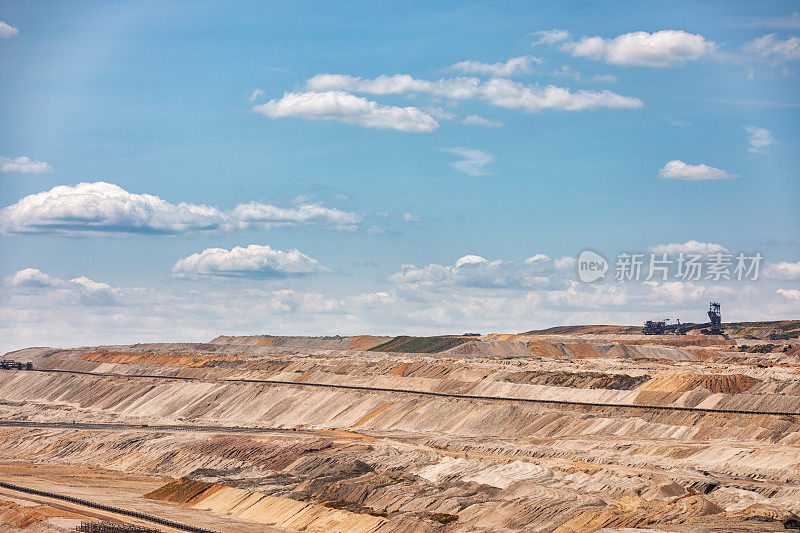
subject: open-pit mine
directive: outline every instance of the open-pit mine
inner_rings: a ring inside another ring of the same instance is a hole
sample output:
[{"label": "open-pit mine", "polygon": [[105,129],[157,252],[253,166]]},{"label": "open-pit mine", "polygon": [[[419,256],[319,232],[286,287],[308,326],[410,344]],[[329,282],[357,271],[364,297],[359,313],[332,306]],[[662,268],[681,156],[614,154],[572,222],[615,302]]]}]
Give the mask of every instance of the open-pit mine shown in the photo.
[{"label": "open-pit mine", "polygon": [[730,327],[727,334],[645,335],[614,326],[562,327],[522,334],[458,335],[435,337],[329,337],[221,336],[204,343],[145,344],[73,348],[30,348],[6,354],[0,374],[0,530],[44,532],[85,531],[140,531],[293,532],[601,532],[800,531],[800,321]]}]

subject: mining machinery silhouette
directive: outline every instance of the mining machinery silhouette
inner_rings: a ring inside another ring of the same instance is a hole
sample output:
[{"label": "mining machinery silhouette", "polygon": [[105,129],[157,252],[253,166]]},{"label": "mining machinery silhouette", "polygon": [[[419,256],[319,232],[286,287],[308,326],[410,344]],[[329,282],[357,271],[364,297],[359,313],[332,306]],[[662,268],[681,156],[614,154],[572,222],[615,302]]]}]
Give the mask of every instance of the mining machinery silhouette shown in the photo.
[{"label": "mining machinery silhouette", "polygon": [[689,323],[681,323],[680,319],[676,319],[675,324],[668,324],[670,319],[655,321],[649,320],[644,323],[642,333],[646,335],[664,335],[668,334],[683,335],[690,331],[700,329],[701,334],[712,335],[725,335],[723,325],[722,327],[721,306],[720,302],[711,301],[707,313],[710,322],[697,324]]},{"label": "mining machinery silhouette", "polygon": [[708,329],[702,329],[701,333],[709,335],[724,335],[724,331],[722,327],[722,322],[720,308],[720,303],[711,301],[709,307],[707,314],[709,318],[709,323],[704,325],[708,325]]}]

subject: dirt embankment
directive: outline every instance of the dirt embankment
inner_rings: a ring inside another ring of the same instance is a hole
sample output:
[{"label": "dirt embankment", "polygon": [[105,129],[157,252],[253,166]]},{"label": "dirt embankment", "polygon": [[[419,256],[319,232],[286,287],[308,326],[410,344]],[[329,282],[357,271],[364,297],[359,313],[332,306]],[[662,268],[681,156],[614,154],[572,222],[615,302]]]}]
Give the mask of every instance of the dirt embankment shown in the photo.
[{"label": "dirt embankment", "polygon": [[740,374],[700,374],[685,372],[666,372],[657,375],[639,387],[640,391],[677,392],[683,392],[692,390],[698,387],[702,387],[713,393],[734,394],[748,390],[760,382],[760,381],[752,377]]},{"label": "dirt embankment", "polygon": [[145,498],[161,501],[166,501],[180,505],[187,506],[191,506],[203,500],[218,490],[223,486],[211,483],[189,479],[185,477],[173,482],[169,483],[151,492],[144,495]]},{"label": "dirt embankment", "polygon": [[504,379],[508,381],[533,384],[580,388],[630,390],[635,388],[650,378],[646,375],[633,377],[625,374],[611,374],[596,372],[567,372],[545,371],[523,371],[510,374]]},{"label": "dirt embankment", "polygon": [[370,533],[379,530],[386,520],[373,514],[377,512],[365,507],[360,508],[361,512],[344,511],[335,499],[322,504],[308,503],[251,491],[182,478],[166,485],[146,495],[147,498],[174,503],[184,506],[209,510],[216,513],[287,528],[297,531],[346,531],[356,533]]},{"label": "dirt embankment", "polygon": [[389,341],[393,337],[379,337],[367,335],[362,335],[353,337],[331,336],[314,337],[310,336],[286,336],[257,335],[253,336],[219,336],[208,343],[213,345],[250,347],[257,346],[268,346],[301,349],[332,350],[364,350]]},{"label": "dirt embankment", "polygon": [[421,337],[399,336],[372,348],[370,351],[383,352],[406,353],[439,353],[444,352],[466,342],[469,339],[461,337]]},{"label": "dirt embankment", "polygon": [[376,336],[368,335],[360,335],[351,338],[352,343],[349,348],[350,350],[361,351],[367,351],[390,340],[391,337]]},{"label": "dirt embankment", "polygon": [[94,350],[80,356],[79,360],[106,363],[144,365],[201,367],[214,362],[235,362],[246,361],[245,358],[234,356],[213,356],[142,352],[120,351]]},{"label": "dirt embankment", "polygon": [[27,528],[33,524],[44,520],[48,517],[49,513],[40,506],[25,506],[13,501],[4,500],[0,500],[0,524],[4,530],[9,531],[4,528],[16,528],[23,529]]},{"label": "dirt embankment", "polygon": [[524,335],[568,335],[591,334],[619,333],[634,329],[630,326],[606,325],[576,325],[574,326],[557,326],[545,329],[537,330],[533,330],[522,334]]}]

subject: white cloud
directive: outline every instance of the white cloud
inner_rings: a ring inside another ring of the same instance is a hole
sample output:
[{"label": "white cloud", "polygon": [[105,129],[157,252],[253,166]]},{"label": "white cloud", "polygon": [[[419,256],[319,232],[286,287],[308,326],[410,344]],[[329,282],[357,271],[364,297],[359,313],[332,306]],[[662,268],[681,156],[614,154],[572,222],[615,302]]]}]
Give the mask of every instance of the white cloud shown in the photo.
[{"label": "white cloud", "polygon": [[572,272],[575,268],[577,264],[577,258],[566,256],[553,260],[545,254],[539,253],[530,257],[525,260],[525,265],[533,266],[539,269],[543,272],[551,270],[555,272]]},{"label": "white cloud", "polygon": [[57,186],[47,191],[27,196],[0,212],[0,229],[4,233],[65,233],[90,232],[171,234],[196,231],[220,229],[225,221],[222,213],[216,208],[183,203],[175,205],[167,202],[156,196],[130,193],[116,185],[104,182],[78,184],[74,186]]},{"label": "white cloud", "polygon": [[251,94],[251,95],[248,99],[248,103],[253,103],[258,99],[264,95],[264,91],[261,89],[255,89]]},{"label": "white cloud", "polygon": [[228,213],[228,217],[241,229],[256,227],[268,229],[273,227],[286,226],[317,225],[330,229],[342,231],[355,231],[363,218],[354,212],[347,212],[317,204],[303,204],[290,208],[282,208],[278,206],[253,202],[244,204],[240,204]]},{"label": "white cloud", "polygon": [[794,289],[777,289],[776,292],[781,295],[788,299],[796,301],[800,301],[800,290]]},{"label": "white cloud", "polygon": [[620,35],[612,39],[606,39],[596,36],[583,38],[575,42],[564,43],[561,48],[576,57],[584,57],[617,65],[629,65],[653,67],[665,67],[698,59],[711,53],[716,49],[716,44],[705,39],[702,35],[689,33],[678,30],[664,30],[651,33],[640,31]]},{"label": "white cloud", "polygon": [[118,290],[108,284],[94,281],[87,277],[81,276],[68,281],[50,276],[35,268],[25,268],[6,278],[6,285],[18,290],[55,290],[63,295],[71,302],[89,306],[104,305],[115,305]]},{"label": "white cloud", "polygon": [[481,126],[485,128],[503,128],[503,123],[497,120],[493,120],[476,115],[469,115],[460,122],[469,126]]},{"label": "white cloud", "polygon": [[399,107],[382,105],[370,100],[350,94],[341,90],[331,90],[320,92],[287,92],[280,98],[253,107],[253,111],[273,118],[286,117],[297,117],[313,120],[335,121],[359,125],[367,128],[392,129],[407,132],[431,132],[439,126],[433,117],[414,107]]},{"label": "white cloud", "polygon": [[494,161],[494,156],[480,150],[456,147],[444,149],[447,151],[463,158],[463,160],[457,161],[450,163],[453,168],[472,177],[487,175],[487,171],[485,169],[486,165]]},{"label": "white cloud", "polygon": [[711,180],[715,180],[740,177],[739,175],[731,174],[724,170],[703,164],[695,165],[691,165],[679,160],[671,160],[658,172],[662,178],[688,180],[692,181]]},{"label": "white cloud", "polygon": [[701,255],[705,256],[718,253],[730,253],[725,247],[719,244],[710,242],[700,242],[696,240],[690,240],[684,243],[680,243],[658,244],[650,247],[649,251],[655,254],[666,254],[669,256],[676,256],[680,254],[693,255]]},{"label": "white cloud", "polygon": [[327,268],[323,266],[316,260],[294,249],[288,251],[274,250],[268,245],[263,246],[254,244],[246,247],[235,247],[230,250],[219,248],[211,248],[190,255],[176,262],[172,269],[172,276],[178,278],[219,277],[241,277],[270,278],[307,275],[312,273],[327,272]]},{"label": "white cloud", "polygon": [[439,290],[449,287],[465,287],[483,289],[510,289],[514,290],[551,289],[565,286],[567,276],[573,274],[574,258],[561,258],[554,261],[545,255],[538,254],[521,263],[498,260],[489,260],[481,256],[472,254],[461,257],[452,265],[431,264],[421,267],[408,264],[403,265],[399,271],[389,276],[389,281],[399,286],[416,289]]},{"label": "white cloud", "polygon": [[474,264],[487,263],[488,260],[479,255],[468,254],[458,259],[455,264],[456,267],[460,267],[464,265]]},{"label": "white cloud", "polygon": [[462,120],[462,124],[479,126],[491,128],[498,128],[503,126],[502,122],[489,119],[476,115],[469,115]]},{"label": "white cloud", "polygon": [[18,288],[23,287],[35,288],[46,287],[57,287],[63,285],[63,281],[48,275],[35,268],[25,268],[6,278],[6,284],[12,287]]},{"label": "white cloud", "polygon": [[13,158],[2,156],[0,156],[0,172],[19,173],[43,173],[51,171],[52,169],[46,162],[33,161],[26,156],[20,156]]},{"label": "white cloud", "polygon": [[566,88],[554,86],[527,85],[504,78],[494,78],[484,82],[477,78],[471,77],[446,78],[435,81],[416,79],[408,75],[383,75],[373,79],[366,79],[345,75],[318,74],[307,81],[308,89],[329,91],[335,89],[381,95],[400,94],[430,94],[455,100],[479,99],[490,105],[533,113],[549,109],[577,111],[599,108],[639,108],[643,106],[643,102],[637,98],[623,96],[607,90],[601,91],[590,91],[582,90],[573,92]]},{"label": "white cloud", "polygon": [[402,216],[403,221],[408,222],[420,222],[421,218],[418,216],[411,213],[404,213]]},{"label": "white cloud", "polygon": [[765,153],[767,148],[773,144],[775,140],[771,135],[770,131],[766,129],[751,125],[749,126],[745,126],[743,129],[748,132],[749,151],[753,153],[757,153],[761,154]]},{"label": "white cloud", "polygon": [[17,28],[3,21],[0,21],[0,38],[8,38],[16,35],[20,32]]},{"label": "white cloud", "polygon": [[527,86],[508,80],[498,79],[488,81],[483,88],[483,98],[492,105],[533,113],[548,109],[554,109],[570,111],[578,111],[599,108],[626,108],[631,109],[643,107],[643,102],[636,98],[622,96],[607,90],[599,91],[591,91],[581,90],[572,92],[568,89],[549,85],[544,87],[532,86]]},{"label": "white cloud", "polygon": [[554,29],[550,30],[546,30],[534,32],[531,35],[538,37],[532,44],[532,46],[536,46],[542,44],[550,45],[567,40],[570,38],[569,32],[563,30]]},{"label": "white cloud", "polygon": [[0,211],[0,233],[13,234],[47,233],[73,235],[84,233],[97,234],[174,234],[254,228],[267,229],[278,226],[301,226],[312,225],[342,231],[354,231],[362,219],[360,215],[314,204],[285,208],[253,202],[238,205],[231,211],[222,211],[214,207],[185,203],[173,204],[153,195],[131,193],[114,184],[103,182],[77,184],[73,186],[57,186],[47,191],[27,196]]},{"label": "white cloud", "polygon": [[654,281],[646,281],[642,284],[657,300],[675,303],[682,303],[696,301],[702,298],[706,293],[706,287],[692,283],[677,281],[658,282]]},{"label": "white cloud", "polygon": [[345,299],[345,307],[350,309],[354,308],[377,309],[396,303],[398,300],[397,295],[391,292],[383,291],[379,291],[374,293],[364,293],[351,296]]},{"label": "white cloud", "polygon": [[763,59],[778,62],[791,61],[800,59],[800,37],[794,36],[784,40],[780,39],[773,33],[751,40],[742,46],[742,50],[755,55]]},{"label": "white cloud", "polygon": [[444,120],[453,120],[458,117],[454,112],[446,110],[440,107],[436,106],[428,106],[424,108],[424,111],[432,116],[437,119]]},{"label": "white cloud", "polygon": [[800,262],[778,262],[780,263],[769,264],[765,265],[764,272],[764,277],[769,279],[792,280],[800,280]]},{"label": "white cloud", "polygon": [[272,300],[268,303],[271,311],[286,314],[318,314],[325,315],[331,313],[342,313],[342,303],[340,300],[328,298],[320,294],[312,293],[304,293],[287,289],[275,291],[271,293]]},{"label": "white cloud", "polygon": [[113,305],[115,302],[116,289],[105,283],[94,281],[84,276],[70,280],[70,283],[75,287],[80,296],[82,305]]},{"label": "white cloud", "polygon": [[[574,270],[577,264],[577,259],[573,257],[565,256],[564,257],[557,259],[553,261],[554,268],[558,271],[570,271]],[[525,262],[529,262],[534,258],[530,258]],[[549,259],[546,255],[544,259]]]},{"label": "white cloud", "polygon": [[582,76],[580,72],[564,64],[561,68],[552,72],[552,75],[558,77],[564,77],[569,78],[577,82],[581,82]]},{"label": "white cloud", "polygon": [[533,72],[533,65],[541,62],[541,60],[532,56],[522,56],[509,59],[505,62],[501,62],[490,64],[470,60],[458,62],[450,68],[467,74],[486,75],[496,77],[507,77],[519,74],[527,74]]}]

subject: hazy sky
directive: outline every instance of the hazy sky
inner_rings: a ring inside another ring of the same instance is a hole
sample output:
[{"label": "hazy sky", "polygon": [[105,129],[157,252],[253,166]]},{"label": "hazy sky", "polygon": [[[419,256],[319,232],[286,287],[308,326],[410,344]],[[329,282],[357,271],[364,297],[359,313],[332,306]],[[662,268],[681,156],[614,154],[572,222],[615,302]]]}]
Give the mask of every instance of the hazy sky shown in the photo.
[{"label": "hazy sky", "polygon": [[[206,340],[218,334],[267,333],[278,334],[512,332],[565,323],[634,323],[665,316],[700,322],[710,298],[722,299],[724,319],[800,318],[800,6],[795,2],[461,2],[343,3],[287,2],[4,2],[0,9],[0,350],[30,345],[72,345],[151,340]],[[617,253],[666,251],[675,256],[682,252],[763,254],[759,281],[612,279]],[[574,259],[585,248],[601,253],[611,263],[609,275],[595,283],[579,282]]]}]

